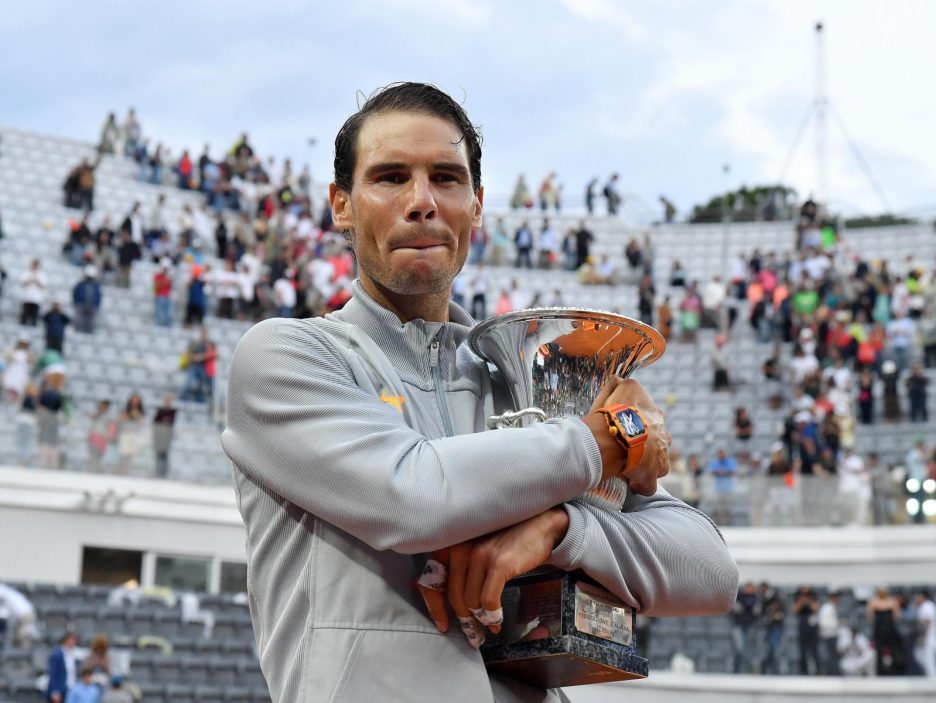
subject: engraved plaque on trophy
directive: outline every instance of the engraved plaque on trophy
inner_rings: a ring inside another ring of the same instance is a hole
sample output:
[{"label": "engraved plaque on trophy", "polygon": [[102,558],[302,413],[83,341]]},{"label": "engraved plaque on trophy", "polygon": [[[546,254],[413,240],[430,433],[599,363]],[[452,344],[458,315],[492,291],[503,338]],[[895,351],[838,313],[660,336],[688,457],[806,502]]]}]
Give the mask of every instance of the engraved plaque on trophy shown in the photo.
[{"label": "engraved plaque on trophy", "polygon": [[[625,377],[661,357],[666,343],[656,329],[624,316],[582,309],[550,308],[514,312],[484,321],[471,330],[468,342],[475,353],[496,367],[510,394],[514,409],[489,419],[490,428],[522,427],[551,417],[582,416],[589,412],[593,398],[611,375]],[[633,610],[582,572],[569,573],[546,566],[511,580],[503,593],[504,623],[498,636],[489,634],[481,651],[488,669],[542,687],[558,687],[641,678],[648,676],[647,660],[637,655]],[[621,510],[628,488],[623,480],[615,476],[575,499],[608,510]]]}]

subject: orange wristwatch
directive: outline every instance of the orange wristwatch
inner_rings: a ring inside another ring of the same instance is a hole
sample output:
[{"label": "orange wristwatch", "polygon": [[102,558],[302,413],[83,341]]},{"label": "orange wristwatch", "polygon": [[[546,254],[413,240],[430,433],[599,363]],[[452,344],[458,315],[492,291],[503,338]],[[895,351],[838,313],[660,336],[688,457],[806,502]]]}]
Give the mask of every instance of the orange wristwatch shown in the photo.
[{"label": "orange wristwatch", "polygon": [[625,449],[627,454],[626,465],[624,471],[630,470],[639,465],[643,457],[645,446],[649,436],[649,429],[641,413],[632,405],[616,405],[596,409],[595,412],[602,413],[606,418],[610,433],[621,446]]}]

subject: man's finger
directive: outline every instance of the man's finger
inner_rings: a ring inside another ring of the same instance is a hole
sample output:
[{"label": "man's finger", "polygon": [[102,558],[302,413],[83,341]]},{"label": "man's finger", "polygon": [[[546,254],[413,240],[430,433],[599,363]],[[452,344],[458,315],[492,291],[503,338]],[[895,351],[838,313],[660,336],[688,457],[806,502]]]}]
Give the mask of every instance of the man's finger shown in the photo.
[{"label": "man's finger", "polygon": [[510,575],[493,565],[487,572],[487,577],[483,585],[481,593],[481,613],[476,615],[481,623],[489,627],[492,633],[496,633],[500,631],[503,620],[503,612],[501,600],[503,590]]},{"label": "man's finger", "polygon": [[481,608],[481,591],[487,576],[488,564],[490,558],[489,549],[482,544],[474,546],[470,555],[464,590],[464,601],[468,608],[473,610]]},{"label": "man's finger", "polygon": [[447,632],[449,624],[444,592],[422,586],[417,583],[416,587],[424,599],[428,613],[438,630],[442,633]]},{"label": "man's finger", "polygon": [[461,618],[468,617],[472,614],[465,602],[464,595],[465,583],[471,551],[471,543],[462,543],[452,547],[450,551],[449,573],[447,590],[448,600],[457,616]]},{"label": "man's finger", "polygon": [[618,376],[611,376],[602,387],[595,399],[591,407],[591,411],[606,406],[608,399],[614,390],[619,384],[621,380]]}]

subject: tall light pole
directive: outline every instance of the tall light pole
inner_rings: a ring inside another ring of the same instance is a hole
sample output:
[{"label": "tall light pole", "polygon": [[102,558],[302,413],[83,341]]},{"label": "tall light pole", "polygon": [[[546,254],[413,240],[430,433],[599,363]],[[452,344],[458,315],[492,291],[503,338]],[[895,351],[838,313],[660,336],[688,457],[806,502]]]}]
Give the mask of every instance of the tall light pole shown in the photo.
[{"label": "tall light pole", "polygon": [[823,26],[822,22],[818,22],[815,26],[816,47],[815,58],[815,87],[814,110],[815,124],[816,190],[814,201],[821,202],[827,200],[829,195],[828,148],[827,128],[828,98],[826,92],[826,74]]}]

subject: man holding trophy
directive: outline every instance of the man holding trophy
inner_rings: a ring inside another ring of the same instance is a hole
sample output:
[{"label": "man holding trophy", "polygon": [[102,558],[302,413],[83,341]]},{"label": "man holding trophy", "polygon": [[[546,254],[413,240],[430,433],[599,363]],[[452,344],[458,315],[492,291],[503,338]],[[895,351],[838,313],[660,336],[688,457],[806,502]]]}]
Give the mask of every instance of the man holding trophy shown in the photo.
[{"label": "man holding trophy", "polygon": [[[727,612],[736,595],[738,571],[714,525],[702,514],[656,488],[656,478],[667,473],[669,437],[660,411],[638,383],[619,376],[647,361],[654,334],[617,327],[602,317],[529,316],[471,338],[474,321],[450,299],[452,282],[467,259],[471,230],[482,225],[481,139],[462,108],[434,86],[404,82],[379,91],[345,122],[336,139],[335,175],[329,194],[335,224],[349,233],[361,274],[345,309],[321,319],[270,319],[248,330],[232,358],[225,450],[233,462],[237,500],[247,531],[249,598],[262,669],[276,703],[323,701],[567,701],[547,679],[499,669],[479,650],[485,637],[500,638],[502,628],[515,627],[522,646],[557,642],[578,625],[580,648],[615,646],[634,609],[654,616]],[[561,576],[576,573],[574,615],[554,627],[519,596],[507,620],[509,580],[545,565]],[[535,387],[553,412],[544,423],[525,422],[518,387]],[[586,359],[595,357],[611,370],[596,373]],[[485,432],[494,414],[508,429]],[[502,362],[491,345],[514,349]],[[505,644],[509,656],[520,657],[513,641]],[[574,392],[561,384],[564,377],[576,380]],[[449,607],[461,626],[450,628]],[[626,655],[610,666],[628,667]],[[590,681],[588,671],[569,683]],[[578,395],[592,393],[584,407]]]}]

